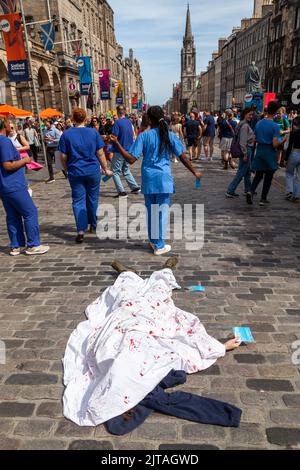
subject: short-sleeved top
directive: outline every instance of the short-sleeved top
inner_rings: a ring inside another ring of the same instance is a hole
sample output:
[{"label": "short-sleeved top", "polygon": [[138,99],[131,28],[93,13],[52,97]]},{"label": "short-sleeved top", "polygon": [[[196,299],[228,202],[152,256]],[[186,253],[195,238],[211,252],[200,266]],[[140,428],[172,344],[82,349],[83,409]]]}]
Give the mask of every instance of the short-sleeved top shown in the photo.
[{"label": "short-sleeved top", "polygon": [[[123,148],[127,151],[129,151],[134,141],[134,132],[132,123],[129,119],[125,118],[124,118],[117,120],[114,124],[112,131],[112,135],[116,136],[117,137],[119,142]],[[115,153],[119,153],[118,149],[114,147],[113,148],[113,152]]]},{"label": "short-sleeved top", "polygon": [[229,120],[223,120],[220,125],[220,128],[221,138],[233,138],[234,136],[235,129],[236,129],[238,124],[236,120],[231,119]]},{"label": "short-sleeved top", "polygon": [[215,131],[216,125],[215,120],[213,116],[209,115],[203,121],[205,126],[207,126],[205,130],[203,135],[206,137],[214,137],[215,135]]},{"label": "short-sleeved top", "polygon": [[142,193],[146,195],[149,194],[170,194],[175,192],[174,181],[171,172],[171,158],[172,154],[180,158],[184,150],[183,145],[173,132],[169,132],[169,134],[171,145],[171,151],[166,149],[161,153],[159,153],[160,145],[160,137],[158,128],[154,128],[139,135],[137,139],[129,151],[129,153],[138,160],[143,154],[142,175]]},{"label": "short-sleeved top", "polygon": [[67,164],[68,174],[71,176],[89,176],[100,172],[100,164],[97,156],[97,152],[104,147],[104,143],[96,129],[84,127],[77,127],[75,128],[71,128],[64,133],[61,138],[59,144],[59,151],[67,155]]},{"label": "short-sleeved top", "polygon": [[272,120],[264,119],[260,121],[256,124],[255,130],[255,134],[257,143],[260,144],[272,145],[274,137],[275,138],[280,139],[280,129],[277,123],[273,122]]},{"label": "short-sleeved top", "polygon": [[199,134],[199,128],[200,124],[199,121],[193,120],[190,119],[186,124],[186,133],[188,138],[198,138]]},{"label": "short-sleeved top", "polygon": [[12,143],[11,140],[0,134],[0,196],[13,192],[27,189],[28,185],[25,176],[25,169],[24,167],[14,171],[6,171],[3,166],[3,162],[19,161],[21,158],[19,153]]}]

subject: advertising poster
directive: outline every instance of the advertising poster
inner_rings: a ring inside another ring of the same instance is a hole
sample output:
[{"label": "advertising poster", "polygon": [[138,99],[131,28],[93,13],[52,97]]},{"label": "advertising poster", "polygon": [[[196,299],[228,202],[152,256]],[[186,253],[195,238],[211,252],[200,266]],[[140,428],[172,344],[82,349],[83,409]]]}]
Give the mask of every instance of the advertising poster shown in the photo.
[{"label": "advertising poster", "polygon": [[27,57],[24,44],[22,22],[20,13],[11,13],[13,14],[0,15],[0,26],[5,44],[7,54],[9,82],[23,82],[29,80],[29,75]]},{"label": "advertising poster", "polygon": [[111,99],[110,86],[110,71],[108,70],[100,70],[99,72],[100,92],[100,99],[103,100],[109,100]]}]

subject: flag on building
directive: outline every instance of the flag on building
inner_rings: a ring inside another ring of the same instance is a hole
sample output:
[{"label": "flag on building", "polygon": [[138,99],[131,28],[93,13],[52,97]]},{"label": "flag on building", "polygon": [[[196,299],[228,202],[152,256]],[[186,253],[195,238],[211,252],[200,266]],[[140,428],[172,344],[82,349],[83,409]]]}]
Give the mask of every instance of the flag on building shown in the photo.
[{"label": "flag on building", "polygon": [[132,101],[131,99],[132,104],[132,108],[134,109],[138,109],[138,93],[133,93],[132,96]]},{"label": "flag on building", "polygon": [[100,95],[101,100],[109,100],[111,99],[110,86],[110,70],[99,70],[100,93]]},{"label": "flag on building", "polygon": [[22,19],[20,13],[11,13],[4,15],[0,15],[0,26],[5,44],[5,45],[7,55],[9,82],[24,82],[29,80],[28,64],[23,35]]},{"label": "flag on building", "polygon": [[82,54],[82,40],[77,40],[70,43],[72,44],[72,48],[74,53],[74,56],[77,58],[81,56]]},{"label": "flag on building", "polygon": [[48,51],[52,51],[54,47],[55,37],[55,27],[53,22],[48,23],[41,26],[42,34],[42,42],[45,50]]},{"label": "flag on building", "polygon": [[124,104],[123,91],[123,83],[122,81],[118,81],[116,84],[115,90],[116,94],[116,104],[118,105],[122,105]]},{"label": "flag on building", "polygon": [[90,84],[89,92],[87,102],[87,109],[90,109],[92,112],[94,109],[94,99],[93,86],[94,85]]},{"label": "flag on building", "polygon": [[0,5],[2,8],[4,13],[7,14],[16,12],[16,8],[17,0],[0,0]]}]

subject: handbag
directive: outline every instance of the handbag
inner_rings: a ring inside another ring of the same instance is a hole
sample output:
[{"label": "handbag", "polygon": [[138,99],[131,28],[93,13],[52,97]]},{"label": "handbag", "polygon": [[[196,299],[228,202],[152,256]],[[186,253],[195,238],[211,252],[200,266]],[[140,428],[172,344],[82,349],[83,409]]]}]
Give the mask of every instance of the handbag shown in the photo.
[{"label": "handbag", "polygon": [[[34,161],[30,161],[32,162],[28,164],[26,164],[26,168],[29,170],[34,171],[38,171],[44,168],[43,165],[40,164]],[[28,157],[30,155],[25,151],[23,152],[19,152],[20,154],[21,159]]]},{"label": "handbag", "polygon": [[233,140],[231,145],[231,149],[230,151],[233,158],[240,158],[244,157],[244,154],[242,150],[241,146],[239,142],[240,131],[242,127],[243,126],[239,126],[237,130],[234,134]]}]

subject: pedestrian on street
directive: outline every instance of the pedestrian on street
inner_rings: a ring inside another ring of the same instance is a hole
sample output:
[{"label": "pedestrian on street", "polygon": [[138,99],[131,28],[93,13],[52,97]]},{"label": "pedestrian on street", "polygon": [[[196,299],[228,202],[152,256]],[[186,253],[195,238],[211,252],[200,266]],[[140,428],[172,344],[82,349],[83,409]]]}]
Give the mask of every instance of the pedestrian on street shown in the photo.
[{"label": "pedestrian on street", "polygon": [[255,133],[257,144],[256,152],[252,166],[252,171],[256,172],[251,188],[251,194],[247,196],[247,204],[253,204],[253,197],[260,182],[264,180],[260,204],[262,206],[269,204],[267,197],[271,187],[274,175],[278,168],[276,149],[283,143],[285,139],[281,140],[279,126],[274,120],[276,113],[278,112],[279,106],[278,102],[271,101],[268,105],[266,118],[258,122],[255,129]]},{"label": "pedestrian on street", "polygon": [[53,162],[55,161],[55,153],[58,149],[59,142],[61,137],[60,133],[54,124],[54,120],[46,120],[46,127],[44,131],[44,139],[46,146],[46,152],[49,177],[46,181],[46,183],[51,183],[55,182],[53,166]]},{"label": "pedestrian on street", "polygon": [[192,161],[197,158],[197,151],[200,138],[201,140],[202,134],[202,128],[199,121],[195,119],[195,115],[194,113],[190,113],[190,118],[186,123],[185,127],[184,128],[184,134],[187,140],[187,147],[189,151],[190,157],[190,161]]},{"label": "pedestrian on street", "polygon": [[40,144],[38,134],[35,128],[34,128],[31,120],[28,121],[28,127],[25,129],[24,134],[25,132],[25,137],[30,146],[30,149],[32,153],[33,158],[35,162],[38,162],[38,155]]},{"label": "pedestrian on street", "polygon": [[[128,164],[119,151],[118,147],[114,146],[112,150],[114,154],[111,165],[111,169],[113,173],[114,182],[118,193],[116,198],[127,198],[128,194],[125,190],[121,180],[121,175],[123,175],[130,189],[132,194],[136,194],[140,193],[140,189],[131,172]],[[126,110],[124,106],[121,105],[117,107],[118,118],[115,122],[111,134],[116,137],[123,148],[128,152],[134,141],[134,131],[132,123],[126,116]]]},{"label": "pedestrian on street", "polygon": [[278,168],[283,167],[284,167],[284,142],[287,140],[282,140],[290,134],[291,130],[290,124],[288,119],[286,115],[286,111],[284,107],[282,107],[278,109],[277,113],[274,118],[274,122],[279,126],[281,143],[277,149],[277,154]]},{"label": "pedestrian on street", "polygon": [[18,151],[7,137],[11,131],[10,122],[6,119],[0,119],[0,195],[6,214],[7,229],[10,240],[11,249],[10,256],[19,256],[24,249],[27,255],[41,255],[49,252],[49,247],[41,245],[40,240],[38,217],[38,211],[28,191],[28,185],[25,176],[25,165],[31,163],[31,159],[28,155],[22,159]]},{"label": "pedestrian on street", "polygon": [[85,123],[87,116],[86,111],[80,108],[76,108],[73,112],[72,119],[75,126],[64,133],[59,144],[59,150],[62,154],[61,156],[62,164],[68,176],[72,192],[73,208],[77,229],[76,243],[83,243],[86,230],[90,227],[90,233],[96,233],[97,223],[97,213],[99,201],[101,176],[100,165],[107,176],[112,176],[112,172],[108,170],[105,156],[103,151],[104,143],[97,130],[89,127],[85,127]]},{"label": "pedestrian on street", "polygon": [[235,130],[238,124],[236,120],[234,120],[234,112],[229,108],[226,112],[226,116],[220,124],[220,146],[222,158],[224,165],[224,169],[228,171],[228,164],[233,170],[236,167],[234,163],[230,152],[233,139],[235,134]]},{"label": "pedestrian on street", "polygon": [[203,125],[204,123],[203,137],[203,141],[205,156],[207,161],[211,161],[213,157],[214,147],[214,142],[216,127],[215,118],[211,115],[210,111],[206,110],[204,113],[204,118]]},{"label": "pedestrian on street", "polygon": [[236,140],[239,145],[241,150],[241,154],[239,158],[239,166],[235,177],[229,185],[226,195],[227,198],[235,198],[240,196],[235,191],[244,178],[244,182],[245,192],[248,198],[252,197],[251,192],[251,164],[255,139],[255,135],[251,127],[251,123],[253,116],[253,112],[251,108],[245,108],[241,114],[241,121],[236,130]]},{"label": "pedestrian on street", "polygon": [[290,136],[289,144],[286,155],[287,162],[286,175],[286,198],[293,202],[300,202],[300,116],[297,116],[293,122],[293,130]]},{"label": "pedestrian on street", "polygon": [[[182,143],[184,146],[184,138],[182,130],[182,126],[180,122],[180,118],[177,113],[174,113],[174,114],[171,119],[171,123],[170,128],[171,132],[173,132]],[[173,155],[173,159],[176,164],[178,161],[175,155],[174,157]]]},{"label": "pedestrian on street", "polygon": [[142,174],[142,192],[144,195],[148,216],[148,235],[151,247],[157,256],[162,255],[171,251],[171,246],[165,243],[169,215],[170,195],[175,192],[174,183],[171,173],[171,157],[173,154],[180,159],[184,166],[198,179],[202,179],[202,173],[196,171],[192,165],[185,157],[184,148],[182,142],[177,138],[175,134],[169,131],[167,123],[165,121],[163,109],[157,105],[149,108],[147,113],[151,129],[140,134],[130,150],[126,151],[118,141],[116,137],[112,136],[111,139],[118,150],[128,163],[133,164],[143,155]]}]

